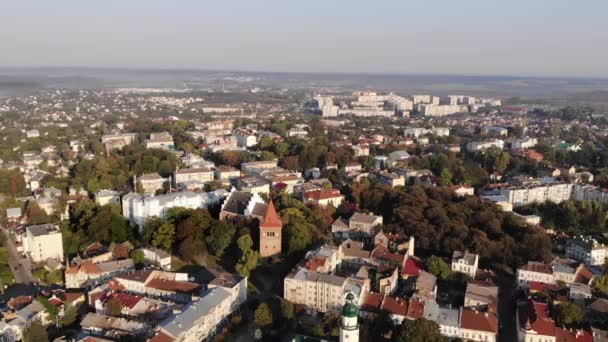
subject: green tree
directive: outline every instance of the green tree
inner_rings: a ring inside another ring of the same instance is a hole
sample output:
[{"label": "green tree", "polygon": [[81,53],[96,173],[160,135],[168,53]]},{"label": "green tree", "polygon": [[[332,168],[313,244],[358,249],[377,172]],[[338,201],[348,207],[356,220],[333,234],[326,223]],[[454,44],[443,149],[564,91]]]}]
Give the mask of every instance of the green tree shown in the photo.
[{"label": "green tree", "polygon": [[432,321],[420,318],[412,321],[410,320],[403,320],[402,324],[397,329],[394,340],[396,342],[443,342],[444,338],[441,336],[438,324]]},{"label": "green tree", "polygon": [[51,220],[50,219],[46,212],[42,209],[40,207],[35,201],[30,201],[28,202],[27,211],[27,215],[29,219],[29,222],[33,224],[40,224],[47,223]]},{"label": "green tree", "polygon": [[77,308],[72,305],[66,304],[64,310],[64,312],[60,319],[60,326],[63,327],[69,326],[76,322],[78,318],[78,312]]},{"label": "green tree", "polygon": [[298,253],[306,250],[308,246],[312,243],[312,236],[309,228],[305,222],[303,218],[298,218],[295,216],[290,216],[290,222],[286,228],[287,237],[288,253],[291,254]]},{"label": "green tree", "polygon": [[45,327],[38,320],[34,320],[29,326],[24,329],[23,334],[23,342],[49,342],[48,334]]},{"label": "green tree", "polygon": [[449,266],[439,257],[433,255],[427,259],[426,265],[428,272],[434,275],[441,280],[445,280],[449,278],[451,271]]},{"label": "green tree", "polygon": [[237,239],[237,244],[241,252],[241,256],[239,260],[235,266],[236,271],[242,276],[249,276],[250,272],[256,267],[259,261],[259,253],[252,249],[253,245],[253,241],[250,235],[248,234],[242,236]]},{"label": "green tree", "polygon": [[164,221],[160,218],[156,216],[153,216],[146,220],[142,232],[142,237],[145,243],[151,243],[151,242],[154,237],[154,233],[163,225]]},{"label": "green tree", "polygon": [[282,317],[287,320],[290,320],[294,318],[294,305],[290,302],[284,299],[281,303],[281,307]]},{"label": "green tree", "polygon": [[207,237],[205,241],[210,252],[217,257],[221,257],[225,249],[229,246],[236,231],[235,227],[222,221],[217,221],[211,228]]},{"label": "green tree", "polygon": [[556,315],[556,323],[562,326],[568,326],[580,322],[583,318],[583,312],[580,306],[570,302],[564,302],[559,304],[555,307]]},{"label": "green tree", "polygon": [[266,303],[263,303],[259,304],[254,313],[254,320],[257,325],[262,328],[270,326],[273,322],[272,312],[271,311],[269,305]]},{"label": "green tree", "polygon": [[171,223],[165,223],[160,226],[156,232],[154,233],[154,237],[152,241],[152,245],[156,247],[160,248],[166,251],[170,251],[174,241],[175,233],[175,226]]},{"label": "green tree", "polygon": [[136,250],[131,253],[131,258],[133,259],[133,263],[136,265],[143,265],[145,261],[145,257],[143,251],[141,250]]},{"label": "green tree", "polygon": [[388,338],[395,329],[394,324],[388,312],[383,310],[372,320],[371,325],[371,335],[373,336],[373,340],[384,340]]},{"label": "green tree", "polygon": [[452,185],[452,180],[453,176],[451,171],[447,168],[445,168],[441,171],[440,178],[440,184],[443,186],[447,186]]}]

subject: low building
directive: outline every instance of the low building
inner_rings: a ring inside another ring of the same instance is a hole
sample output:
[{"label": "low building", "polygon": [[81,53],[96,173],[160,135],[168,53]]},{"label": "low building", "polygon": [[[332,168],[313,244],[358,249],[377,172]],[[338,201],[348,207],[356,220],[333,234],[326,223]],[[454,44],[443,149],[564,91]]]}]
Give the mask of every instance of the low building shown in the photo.
[{"label": "low building", "polygon": [[568,240],[566,246],[566,255],[570,258],[592,265],[602,265],[608,260],[608,244],[601,243],[590,237],[585,238]]},{"label": "low building", "polygon": [[320,206],[324,207],[330,205],[337,207],[341,205],[344,201],[344,197],[338,189],[331,188],[333,189],[324,189],[311,191],[304,194],[304,199],[305,203],[311,203]]},{"label": "low building", "polygon": [[99,206],[103,206],[108,204],[112,204],[119,203],[120,201],[120,196],[119,192],[111,190],[101,190],[95,194],[95,200],[96,202]]},{"label": "low building", "polygon": [[147,149],[158,149],[169,150],[174,148],[174,144],[173,137],[167,132],[162,132],[158,133],[151,133],[149,139],[145,140],[145,145]]},{"label": "low building", "polygon": [[196,181],[201,183],[205,183],[210,182],[214,180],[214,170],[207,168],[198,168],[180,169],[175,172],[174,180],[175,184],[179,187],[179,185],[185,183],[189,181]]},{"label": "low building", "polygon": [[454,251],[452,257],[451,268],[453,272],[457,272],[465,274],[472,278],[474,278],[478,268],[479,257],[477,254],[471,253],[467,251],[462,252],[460,251]]},{"label": "low building", "polygon": [[172,258],[170,254],[158,248],[151,247],[140,248],[144,255],[144,259],[149,262],[159,265],[162,269],[167,271],[171,271],[172,267]]},{"label": "low building", "polygon": [[491,312],[483,312],[467,309],[462,309],[460,315],[460,338],[469,341],[494,342],[497,340],[498,330],[498,320],[496,314]]},{"label": "low building", "polygon": [[164,185],[168,180],[157,174],[145,174],[135,179],[136,186],[141,184],[141,189],[144,194],[155,194],[159,190],[163,190]]},{"label": "low building", "polygon": [[126,260],[108,261],[98,263],[94,263],[89,260],[84,261],[82,264],[73,266],[68,265],[65,271],[65,280],[66,288],[88,288],[99,285],[114,276],[120,273],[127,272],[134,269],[134,264],[132,259],[124,259]]}]

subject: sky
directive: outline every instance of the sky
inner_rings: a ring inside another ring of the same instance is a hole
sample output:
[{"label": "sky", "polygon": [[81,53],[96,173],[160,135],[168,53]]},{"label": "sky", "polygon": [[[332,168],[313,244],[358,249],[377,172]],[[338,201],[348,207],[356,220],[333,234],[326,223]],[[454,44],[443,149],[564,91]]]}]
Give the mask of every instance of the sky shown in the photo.
[{"label": "sky", "polygon": [[366,0],[214,0],[83,0],[0,0],[0,67],[100,67],[269,71],[479,75],[582,77],[608,78],[608,0],[573,0]]}]

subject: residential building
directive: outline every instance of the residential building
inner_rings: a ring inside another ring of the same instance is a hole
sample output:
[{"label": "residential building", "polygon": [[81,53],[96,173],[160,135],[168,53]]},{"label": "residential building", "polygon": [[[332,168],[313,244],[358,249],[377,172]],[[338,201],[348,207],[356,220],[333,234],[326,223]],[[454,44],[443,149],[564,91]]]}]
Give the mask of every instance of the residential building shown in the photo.
[{"label": "residential building", "polygon": [[230,184],[241,176],[241,171],[233,167],[228,166],[224,166],[222,165],[215,169],[215,179],[222,183],[222,185],[228,185]]},{"label": "residential building", "polygon": [[480,312],[468,309],[461,309],[460,316],[460,338],[469,341],[494,342],[497,340],[498,330],[498,320],[496,314],[492,312]]},{"label": "residential building", "polygon": [[505,148],[504,147],[504,141],[499,139],[493,139],[495,140],[479,141],[475,141],[469,142],[466,146],[467,150],[470,152],[475,152],[484,150],[489,148],[494,147],[501,149]]},{"label": "residential building", "polygon": [[457,272],[465,274],[474,279],[478,267],[479,257],[477,254],[471,253],[468,251],[454,251],[452,257],[451,268],[453,272]]},{"label": "residential building", "polygon": [[154,247],[145,247],[140,249],[142,250],[145,260],[151,263],[156,264],[161,268],[166,271],[172,271],[172,255],[158,248]]},{"label": "residential building", "polygon": [[120,201],[120,196],[119,192],[111,190],[102,189],[95,194],[95,199],[96,203],[100,206],[103,206],[108,204],[112,204],[119,203]]},{"label": "residential building", "polygon": [[167,132],[162,132],[158,133],[151,133],[149,139],[145,140],[145,145],[147,149],[158,149],[169,150],[174,148],[174,144],[173,137]]},{"label": "residential building", "polygon": [[141,228],[149,218],[154,217],[164,218],[169,209],[175,207],[182,207],[192,209],[202,209],[220,203],[222,199],[226,197],[228,193],[222,189],[211,192],[193,192],[189,191],[175,192],[162,195],[150,196],[142,195],[135,193],[130,193],[122,197],[122,212],[124,217],[128,219],[131,223],[136,224]]},{"label": "residential building", "polygon": [[331,188],[333,189],[325,189],[309,191],[304,194],[304,199],[305,203],[311,203],[320,206],[324,207],[330,205],[336,208],[342,204],[344,200],[344,196],[340,192],[338,189]]},{"label": "residential building", "polygon": [[61,232],[57,226],[52,224],[45,224],[41,225],[28,226],[22,239],[24,253],[34,262],[39,263],[51,259],[57,260],[61,262],[64,260],[63,241]]},{"label": "residential building", "polygon": [[174,180],[176,187],[178,187],[189,182],[197,182],[203,184],[210,182],[214,180],[214,170],[207,168],[203,167],[201,168],[196,168],[180,169],[176,171],[174,176]]},{"label": "residential building", "polygon": [[142,190],[144,194],[155,194],[157,190],[162,190],[164,185],[168,180],[164,178],[157,174],[146,174],[134,179],[134,183],[141,186],[141,190]]},{"label": "residential building", "polygon": [[348,221],[341,218],[337,218],[332,225],[332,233],[337,236],[345,239],[348,238],[354,238],[358,236],[371,236],[375,233],[374,228],[383,224],[383,220],[382,216],[376,216],[372,214],[354,213]]},{"label": "residential building", "polygon": [[566,246],[566,253],[567,257],[592,265],[602,265],[608,260],[608,245],[599,242],[595,239],[591,237],[586,238],[572,239],[568,239]]},{"label": "residential building", "polygon": [[100,284],[106,281],[115,275],[123,272],[127,272],[134,269],[134,264],[132,259],[124,259],[126,260],[108,261],[94,263],[90,260],[85,260],[82,264],[73,266],[68,264],[65,271],[65,280],[66,288],[89,288]]}]

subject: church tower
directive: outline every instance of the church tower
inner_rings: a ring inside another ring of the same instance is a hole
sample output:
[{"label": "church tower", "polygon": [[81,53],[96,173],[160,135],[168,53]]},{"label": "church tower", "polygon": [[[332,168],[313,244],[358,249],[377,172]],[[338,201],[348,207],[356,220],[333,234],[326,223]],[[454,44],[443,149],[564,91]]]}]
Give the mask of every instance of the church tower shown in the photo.
[{"label": "church tower", "polygon": [[342,313],[342,324],[340,328],[340,335],[339,342],[359,342],[359,333],[358,318],[359,310],[354,303],[354,296],[352,293],[348,293],[346,297],[346,302],[343,308]]},{"label": "church tower", "polygon": [[265,258],[277,256],[281,254],[282,238],[281,229],[282,231],[282,222],[276,211],[272,200],[270,200],[263,218],[260,223],[259,242],[260,243],[259,248],[261,258]]}]

